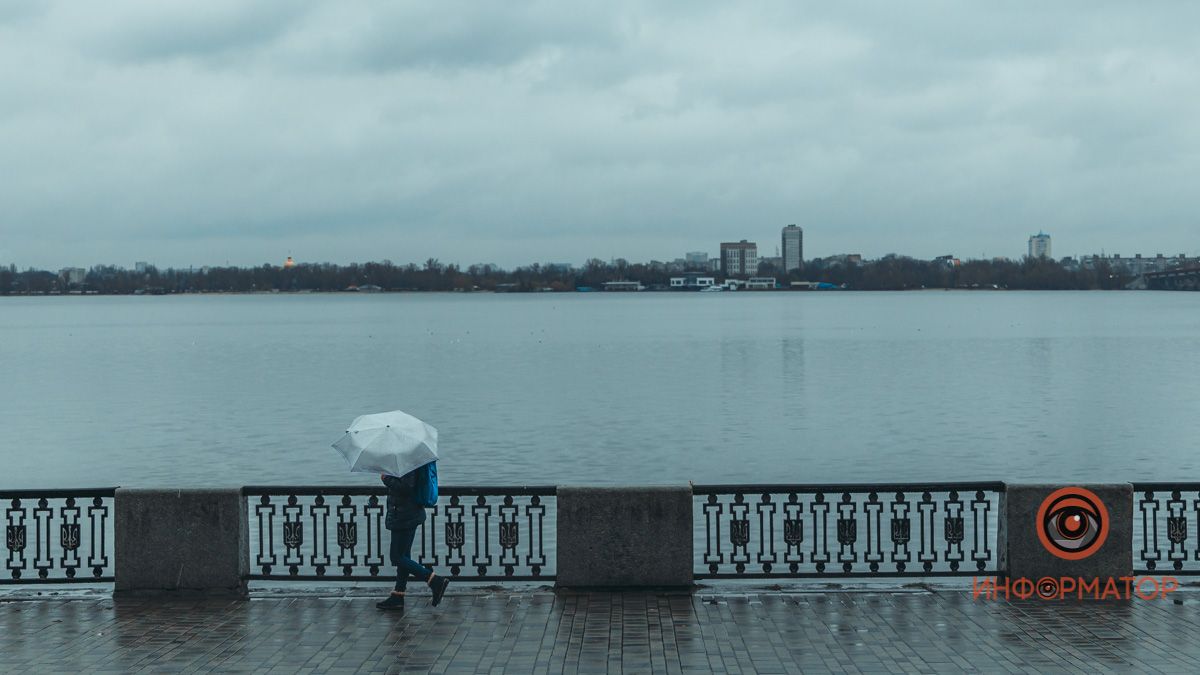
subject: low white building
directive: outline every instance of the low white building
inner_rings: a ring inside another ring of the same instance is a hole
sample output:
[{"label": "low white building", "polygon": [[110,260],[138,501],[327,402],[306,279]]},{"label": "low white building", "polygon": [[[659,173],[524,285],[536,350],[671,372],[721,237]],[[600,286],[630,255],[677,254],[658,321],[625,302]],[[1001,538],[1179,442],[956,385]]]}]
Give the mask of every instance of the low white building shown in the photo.
[{"label": "low white building", "polygon": [[688,275],[680,277],[670,277],[670,286],[672,290],[701,290],[711,287],[715,285],[715,278],[713,277],[694,275]]},{"label": "low white building", "polygon": [[776,278],[774,277],[751,277],[746,283],[746,288],[749,290],[773,290],[777,287]]},{"label": "low white building", "polygon": [[613,281],[604,283],[604,290],[607,291],[630,292],[643,291],[644,287],[640,282],[634,281]]}]

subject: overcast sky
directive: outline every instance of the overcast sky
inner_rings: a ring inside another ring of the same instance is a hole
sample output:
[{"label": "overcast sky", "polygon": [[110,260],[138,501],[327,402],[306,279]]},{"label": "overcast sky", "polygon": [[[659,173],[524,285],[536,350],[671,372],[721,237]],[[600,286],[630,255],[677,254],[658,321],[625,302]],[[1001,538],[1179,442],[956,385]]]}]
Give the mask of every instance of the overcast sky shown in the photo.
[{"label": "overcast sky", "polygon": [[720,241],[747,238],[773,255],[783,224],[804,226],[807,257],[843,253],[1020,257],[1029,235],[1043,229],[1053,236],[1054,253],[1200,253],[1200,5],[1193,3],[1010,2],[880,3],[715,3],[534,2],[406,3],[207,0],[200,2],[0,2],[0,262],[51,268],[144,260],[167,266],[280,263],[289,252],[300,261],[495,262],[504,265],[603,258],[672,259],[694,249],[715,254]]}]

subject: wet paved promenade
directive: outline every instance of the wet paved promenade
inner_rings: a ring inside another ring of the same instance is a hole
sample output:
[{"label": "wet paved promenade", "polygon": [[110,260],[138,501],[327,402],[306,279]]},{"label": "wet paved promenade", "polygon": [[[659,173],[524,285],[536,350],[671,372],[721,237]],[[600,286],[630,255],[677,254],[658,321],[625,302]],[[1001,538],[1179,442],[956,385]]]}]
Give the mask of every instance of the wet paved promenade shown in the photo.
[{"label": "wet paved promenade", "polygon": [[1200,672],[1200,592],[1180,592],[1176,602],[987,602],[960,591],[824,592],[803,589],[746,592],[744,588],[702,590],[696,593],[554,593],[547,589],[480,590],[458,587],[440,608],[430,608],[427,595],[414,595],[405,614],[381,613],[365,590],[258,594],[250,601],[114,599],[99,593],[35,598],[30,590],[0,595],[0,672],[266,672],[273,673],[448,672],[579,673],[622,672],[882,672]]}]

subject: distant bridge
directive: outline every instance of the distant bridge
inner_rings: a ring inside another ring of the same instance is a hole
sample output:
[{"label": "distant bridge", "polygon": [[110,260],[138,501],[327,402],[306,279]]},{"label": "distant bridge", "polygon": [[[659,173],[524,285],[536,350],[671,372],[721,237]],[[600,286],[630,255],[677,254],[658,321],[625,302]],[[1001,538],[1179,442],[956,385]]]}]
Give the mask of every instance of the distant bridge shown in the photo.
[{"label": "distant bridge", "polygon": [[1147,273],[1141,276],[1146,288],[1153,290],[1183,290],[1200,291],[1200,267],[1184,268],[1158,272]]}]

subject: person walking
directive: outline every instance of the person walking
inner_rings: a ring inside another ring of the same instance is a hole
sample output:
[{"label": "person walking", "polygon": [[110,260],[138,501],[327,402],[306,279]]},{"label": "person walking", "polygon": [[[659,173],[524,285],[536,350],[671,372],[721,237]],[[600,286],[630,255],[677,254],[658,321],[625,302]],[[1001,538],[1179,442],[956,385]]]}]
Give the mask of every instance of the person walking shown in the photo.
[{"label": "person walking", "polygon": [[419,503],[417,495],[423,467],[399,477],[384,474],[380,476],[388,491],[386,506],[385,526],[391,533],[390,558],[397,571],[395,586],[389,597],[377,603],[378,609],[391,610],[403,610],[406,587],[410,576],[426,583],[432,591],[432,606],[439,605],[450,582],[448,578],[436,576],[433,571],[413,559],[411,552],[417,528],[425,522],[427,516],[423,505]]}]

